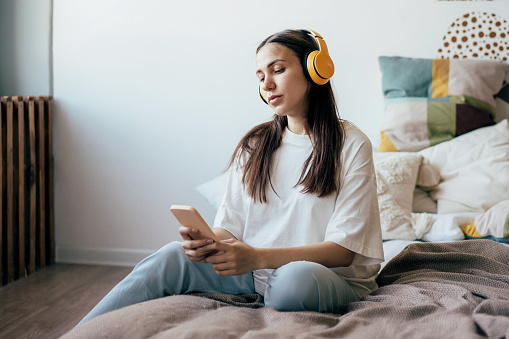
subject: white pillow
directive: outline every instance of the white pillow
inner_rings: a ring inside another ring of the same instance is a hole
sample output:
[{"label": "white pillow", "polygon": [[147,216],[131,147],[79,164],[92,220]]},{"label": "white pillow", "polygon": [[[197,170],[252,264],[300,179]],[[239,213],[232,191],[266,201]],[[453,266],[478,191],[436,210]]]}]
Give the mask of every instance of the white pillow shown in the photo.
[{"label": "white pillow", "polygon": [[509,125],[507,120],[503,120],[495,125],[478,129],[462,135],[451,140],[425,149],[418,152],[440,171],[441,182],[430,190],[430,197],[437,201],[437,210],[439,214],[463,212],[484,212],[500,201],[509,199]]},{"label": "white pillow", "polygon": [[427,159],[423,158],[422,162],[419,169],[416,184],[419,186],[427,188],[434,187],[440,183],[440,173],[438,169],[430,163]]},{"label": "white pillow", "polygon": [[228,172],[224,172],[219,176],[196,187],[196,189],[213,207],[217,211],[225,193],[227,182],[228,176]]},{"label": "white pillow", "polygon": [[423,157],[417,153],[409,152],[382,152],[373,154],[377,185],[377,190],[382,231],[382,238],[386,240],[390,239],[411,240],[417,239],[417,234],[422,232],[414,228],[414,222],[412,219],[412,207],[413,195],[420,165]]},{"label": "white pillow", "polygon": [[451,241],[464,240],[465,238],[464,234],[460,227],[471,223],[479,213],[477,212],[465,212],[461,213],[439,214],[433,214],[421,213],[431,216],[433,220],[433,223],[430,230],[422,236],[422,240],[431,242],[442,241]]},{"label": "white pillow", "polygon": [[437,213],[437,202],[431,198],[428,192],[417,186],[414,191],[413,196],[412,212],[417,213]]}]

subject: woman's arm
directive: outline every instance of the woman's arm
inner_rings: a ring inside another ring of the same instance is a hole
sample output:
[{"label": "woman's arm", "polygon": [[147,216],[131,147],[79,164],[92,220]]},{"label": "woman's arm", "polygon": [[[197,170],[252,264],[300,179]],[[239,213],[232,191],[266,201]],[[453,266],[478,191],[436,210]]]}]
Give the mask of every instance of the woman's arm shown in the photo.
[{"label": "woman's arm", "polygon": [[203,247],[203,251],[217,250],[224,253],[219,255],[211,256],[203,260],[203,262],[211,263],[219,276],[239,275],[259,269],[274,269],[284,265],[293,261],[307,261],[319,263],[327,267],[344,267],[348,266],[352,263],[355,253],[335,243],[326,241],[321,243],[296,247],[278,248],[255,248],[235,239],[227,239],[217,243],[211,244]]},{"label": "woman's arm", "polygon": [[328,267],[345,267],[350,266],[353,260],[355,253],[335,243],[328,241],[326,241],[321,243],[303,246],[286,248],[277,248],[259,249],[260,253],[259,259],[261,268],[266,268],[270,269],[277,268],[293,261],[309,261],[318,263]]}]

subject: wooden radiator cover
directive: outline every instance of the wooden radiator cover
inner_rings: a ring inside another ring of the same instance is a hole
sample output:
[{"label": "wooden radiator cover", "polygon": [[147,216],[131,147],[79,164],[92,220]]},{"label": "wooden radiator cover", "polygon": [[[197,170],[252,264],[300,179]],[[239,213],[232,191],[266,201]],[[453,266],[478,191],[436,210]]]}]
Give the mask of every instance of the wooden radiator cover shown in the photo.
[{"label": "wooden radiator cover", "polygon": [[0,217],[1,221],[0,232],[0,262],[1,286],[13,281],[54,262],[55,254],[54,235],[53,156],[52,151],[53,103],[51,97],[15,97],[0,97],[0,124],[1,162],[0,183],[1,190],[0,199]]}]

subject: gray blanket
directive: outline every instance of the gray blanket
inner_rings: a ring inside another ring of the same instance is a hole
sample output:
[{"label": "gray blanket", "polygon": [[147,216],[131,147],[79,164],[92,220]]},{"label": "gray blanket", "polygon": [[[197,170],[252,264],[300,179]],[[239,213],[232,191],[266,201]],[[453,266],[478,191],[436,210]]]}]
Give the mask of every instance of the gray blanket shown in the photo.
[{"label": "gray blanket", "polygon": [[131,306],[95,318],[66,334],[64,338],[280,338],[473,338],[488,337],[492,338],[509,337],[509,248],[489,240],[471,240],[449,243],[419,243],[410,245],[386,265],[378,277],[379,289],[358,302],[349,304],[341,314],[325,314],[313,312],[279,312],[263,305],[261,298],[256,295],[235,296],[220,294],[203,294],[168,297]]}]

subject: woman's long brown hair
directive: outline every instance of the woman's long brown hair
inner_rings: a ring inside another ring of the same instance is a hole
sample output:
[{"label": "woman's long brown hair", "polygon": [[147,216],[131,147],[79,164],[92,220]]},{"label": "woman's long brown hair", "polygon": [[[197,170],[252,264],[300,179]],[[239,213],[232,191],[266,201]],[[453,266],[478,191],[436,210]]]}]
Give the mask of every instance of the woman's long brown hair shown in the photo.
[{"label": "woman's long brown hair", "polygon": [[[330,82],[324,85],[317,85],[312,83],[308,100],[307,126],[313,146],[312,152],[302,166],[302,172],[299,180],[295,186],[303,185],[302,193],[316,194],[319,198],[336,192],[340,187],[340,158],[344,135],[343,123],[340,121],[333,91]],[[275,193],[270,177],[270,171],[272,155],[281,144],[283,134],[288,124],[287,116],[274,115],[272,120],[256,126],[252,129],[241,139],[229,161],[228,168],[234,164],[236,159],[244,159],[242,182],[249,196],[255,201],[266,203],[267,199],[266,189],[270,186]],[[267,38],[257,47],[257,52],[268,43],[278,43],[292,50],[299,59],[303,61],[308,52],[319,49],[316,41],[306,33],[299,30],[285,30]]]}]

